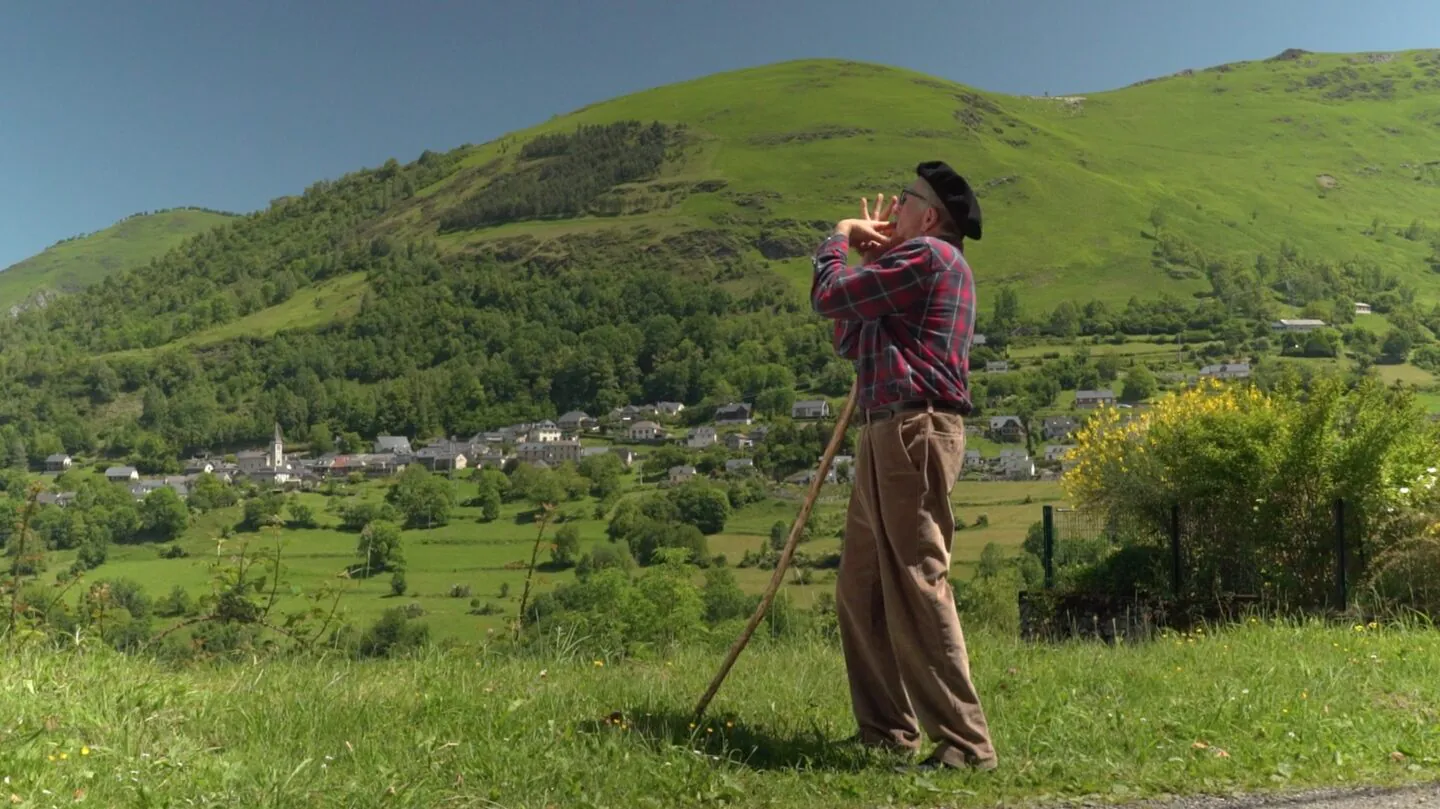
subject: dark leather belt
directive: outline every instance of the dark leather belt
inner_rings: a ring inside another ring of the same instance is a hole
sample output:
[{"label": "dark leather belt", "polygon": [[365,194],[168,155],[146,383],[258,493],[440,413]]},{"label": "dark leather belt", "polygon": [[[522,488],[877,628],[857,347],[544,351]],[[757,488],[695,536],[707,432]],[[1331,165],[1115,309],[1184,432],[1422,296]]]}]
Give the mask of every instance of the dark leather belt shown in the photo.
[{"label": "dark leather belt", "polygon": [[869,423],[886,419],[901,414],[925,411],[932,409],[936,412],[944,412],[965,416],[968,409],[958,403],[941,400],[908,400],[867,409],[861,412],[864,423]]}]

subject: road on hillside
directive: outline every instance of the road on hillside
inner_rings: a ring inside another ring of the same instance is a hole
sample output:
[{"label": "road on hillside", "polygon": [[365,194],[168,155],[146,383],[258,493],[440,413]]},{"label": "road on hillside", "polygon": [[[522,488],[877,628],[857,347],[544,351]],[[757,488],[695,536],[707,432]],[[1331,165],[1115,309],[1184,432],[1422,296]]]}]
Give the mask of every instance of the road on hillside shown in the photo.
[{"label": "road on hillside", "polygon": [[1399,789],[1377,788],[1343,790],[1333,789],[1250,797],[1228,798],[1206,797],[1182,798],[1163,801],[1151,801],[1124,805],[1124,809],[1400,809],[1440,809],[1440,783],[1426,786]]}]

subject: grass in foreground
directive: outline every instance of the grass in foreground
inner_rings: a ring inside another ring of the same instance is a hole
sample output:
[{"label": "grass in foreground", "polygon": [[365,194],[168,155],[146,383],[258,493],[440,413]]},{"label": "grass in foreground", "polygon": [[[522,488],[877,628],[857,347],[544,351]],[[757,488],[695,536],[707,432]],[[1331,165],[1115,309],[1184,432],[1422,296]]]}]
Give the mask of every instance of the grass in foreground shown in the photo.
[{"label": "grass in foreground", "polygon": [[1440,634],[1427,631],[1253,625],[1165,640],[1141,647],[1033,646],[976,633],[971,641],[975,670],[1001,758],[1001,770],[990,774],[898,775],[884,761],[837,743],[852,732],[842,660],[835,646],[815,640],[785,649],[758,639],[737,664],[700,727],[690,728],[688,713],[719,663],[720,651],[689,650],[660,661],[605,662],[557,651],[537,656],[506,656],[496,648],[429,652],[423,659],[359,664],[342,661],[261,662],[177,670],[101,651],[73,654],[24,651],[7,657],[0,685],[0,768],[6,796],[24,806],[69,805],[79,796],[99,805],[624,807],[696,805],[869,807],[878,805],[989,806],[1025,799],[1090,795],[1113,801],[1142,795],[1434,780],[1440,767]]}]

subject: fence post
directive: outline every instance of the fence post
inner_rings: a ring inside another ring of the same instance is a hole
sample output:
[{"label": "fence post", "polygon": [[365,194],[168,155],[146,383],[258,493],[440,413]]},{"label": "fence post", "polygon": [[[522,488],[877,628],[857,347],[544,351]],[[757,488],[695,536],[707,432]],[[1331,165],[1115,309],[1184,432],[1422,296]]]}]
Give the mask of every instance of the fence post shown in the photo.
[{"label": "fence post", "polygon": [[1053,588],[1054,576],[1053,564],[1054,550],[1054,531],[1053,508],[1050,504],[1042,506],[1043,538],[1042,560],[1044,572],[1044,586],[1047,590]]},{"label": "fence post", "polygon": [[1346,610],[1348,598],[1347,587],[1347,550],[1345,538],[1344,507],[1344,499],[1337,497],[1334,504],[1336,570],[1335,571],[1335,600],[1341,613]]},{"label": "fence post", "polygon": [[1182,583],[1182,568],[1180,522],[1180,510],[1179,503],[1174,503],[1171,508],[1170,533],[1172,586],[1174,596],[1178,598],[1180,594]]}]

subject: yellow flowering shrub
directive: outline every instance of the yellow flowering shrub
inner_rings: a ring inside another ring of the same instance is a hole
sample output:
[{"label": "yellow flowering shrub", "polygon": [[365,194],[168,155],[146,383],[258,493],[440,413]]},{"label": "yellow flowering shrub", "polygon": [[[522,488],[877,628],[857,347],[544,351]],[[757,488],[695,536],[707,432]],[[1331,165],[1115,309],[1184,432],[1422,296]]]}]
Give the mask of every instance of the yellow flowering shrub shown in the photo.
[{"label": "yellow flowering shrub", "polygon": [[[1350,390],[1334,379],[1320,379],[1304,390],[1291,383],[1267,393],[1251,385],[1208,381],[1164,397],[1149,408],[1128,413],[1111,407],[1100,411],[1079,430],[1062,485],[1074,505],[1143,527],[1127,540],[1132,543],[1168,542],[1172,508],[1179,505],[1183,555],[1182,580],[1192,593],[1217,591],[1268,596],[1299,606],[1316,604],[1328,597],[1334,569],[1334,499],[1344,498],[1349,546],[1358,548],[1361,532],[1372,549],[1398,540],[1412,529],[1396,530],[1397,492],[1439,454],[1434,429],[1407,393],[1368,382]],[[1365,555],[1351,553],[1358,575]]]}]

